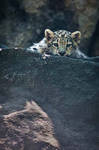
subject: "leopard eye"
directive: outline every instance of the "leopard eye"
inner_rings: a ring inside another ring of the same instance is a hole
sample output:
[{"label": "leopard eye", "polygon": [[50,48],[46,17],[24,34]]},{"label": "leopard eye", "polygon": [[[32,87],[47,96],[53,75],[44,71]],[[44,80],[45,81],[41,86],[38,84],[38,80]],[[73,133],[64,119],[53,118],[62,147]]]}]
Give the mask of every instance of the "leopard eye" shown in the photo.
[{"label": "leopard eye", "polygon": [[47,43],[49,44],[46,46],[51,47],[51,43]]},{"label": "leopard eye", "polygon": [[54,43],[52,44],[56,47],[58,47],[58,43]]},{"label": "leopard eye", "polygon": [[68,47],[72,47],[72,44],[67,44]]}]

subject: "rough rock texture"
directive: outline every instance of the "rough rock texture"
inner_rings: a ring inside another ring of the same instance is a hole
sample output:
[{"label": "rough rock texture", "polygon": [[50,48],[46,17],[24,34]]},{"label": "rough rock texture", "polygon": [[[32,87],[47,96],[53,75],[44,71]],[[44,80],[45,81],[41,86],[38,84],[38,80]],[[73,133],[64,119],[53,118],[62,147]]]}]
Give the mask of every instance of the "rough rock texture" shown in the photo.
[{"label": "rough rock texture", "polygon": [[[70,0],[72,1],[65,0],[65,3],[68,8],[68,6],[75,11],[75,21],[78,23],[79,27],[80,32],[81,30],[82,36],[83,36],[81,45],[84,46],[84,44],[87,46],[89,46],[91,42],[93,43],[95,42],[90,41],[96,29],[96,27],[97,23],[99,27],[98,21],[99,17],[99,1],[97,0],[76,0],[74,1]],[[99,32],[98,30],[95,32]],[[96,35],[97,36],[96,34],[94,37],[94,39]],[[97,40],[96,43],[98,43]],[[89,50],[90,51],[93,49]],[[99,52],[98,53],[99,55]]]},{"label": "rough rock texture", "polygon": [[54,136],[54,131],[53,124],[51,120],[48,116],[36,103],[32,101],[30,104],[28,101],[26,106],[23,110],[14,112],[4,116],[4,119],[0,121],[0,128],[1,126],[0,132],[1,136],[0,137],[0,150],[4,150],[8,149],[15,150],[13,149],[24,150],[57,150],[59,149],[59,145],[58,141]]},{"label": "rough rock texture", "polygon": [[0,150],[53,150],[98,150],[99,148],[99,95],[99,57],[87,60],[79,59],[74,59],[66,57],[52,57],[45,59],[35,54],[20,50],[12,50],[2,51],[0,53]]},{"label": "rough rock texture", "polygon": [[38,0],[33,0],[35,1],[31,0],[28,0],[28,3],[27,0],[22,0],[22,6],[26,12],[30,14],[34,14],[35,13],[39,15],[40,11],[39,13],[41,6],[42,8],[45,4],[46,6],[47,0],[40,0],[42,1]]},{"label": "rough rock texture", "polygon": [[98,24],[99,14],[99,1],[97,0],[74,0],[76,1],[68,0],[52,0],[54,1],[46,0],[15,0],[2,0],[4,1],[0,1],[0,44],[2,44],[7,45],[11,47],[15,46],[22,47],[26,47],[30,46],[33,42],[37,42],[42,39],[44,35],[44,31],[47,27],[53,30],[64,29],[71,31],[80,30],[82,33],[81,49],[90,55],[99,55],[99,44],[98,46],[99,40],[99,34],[97,34],[99,31],[99,27],[98,29],[99,23]]}]

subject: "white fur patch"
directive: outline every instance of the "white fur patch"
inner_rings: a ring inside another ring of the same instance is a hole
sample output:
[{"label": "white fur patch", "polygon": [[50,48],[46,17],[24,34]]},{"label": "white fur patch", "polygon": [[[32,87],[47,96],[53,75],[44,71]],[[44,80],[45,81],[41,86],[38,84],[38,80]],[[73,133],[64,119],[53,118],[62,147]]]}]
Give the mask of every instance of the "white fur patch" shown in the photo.
[{"label": "white fur patch", "polygon": [[26,49],[33,52],[35,52],[41,53],[41,51],[42,48],[47,48],[46,39],[44,37],[43,40],[42,40],[38,43],[34,43],[33,45]]},{"label": "white fur patch", "polygon": [[80,57],[87,58],[87,56],[78,49],[75,51],[76,53],[77,58],[82,58]]}]

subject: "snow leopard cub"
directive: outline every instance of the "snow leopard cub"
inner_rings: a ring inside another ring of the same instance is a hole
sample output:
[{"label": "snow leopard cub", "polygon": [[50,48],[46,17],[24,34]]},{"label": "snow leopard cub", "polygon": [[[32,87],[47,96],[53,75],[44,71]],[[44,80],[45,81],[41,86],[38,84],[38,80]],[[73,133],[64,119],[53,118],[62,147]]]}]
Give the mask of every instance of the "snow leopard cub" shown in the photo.
[{"label": "snow leopard cub", "polygon": [[79,50],[79,45],[81,37],[81,33],[80,31],[76,31],[72,33],[68,31],[64,30],[59,30],[54,32],[49,29],[46,29],[45,32],[45,36],[40,42],[35,44],[32,46],[28,48],[28,50],[38,53],[39,53],[43,55],[49,54],[51,55],[66,56],[70,56],[78,58],[87,58],[87,56]]}]

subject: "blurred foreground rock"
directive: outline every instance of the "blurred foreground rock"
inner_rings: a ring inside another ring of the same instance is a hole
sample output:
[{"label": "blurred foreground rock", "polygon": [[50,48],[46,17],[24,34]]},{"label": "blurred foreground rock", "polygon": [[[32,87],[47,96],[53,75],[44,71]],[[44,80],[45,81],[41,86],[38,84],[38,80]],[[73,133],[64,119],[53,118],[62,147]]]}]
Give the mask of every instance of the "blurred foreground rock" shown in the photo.
[{"label": "blurred foreground rock", "polygon": [[74,59],[66,57],[51,57],[46,59],[42,59],[41,56],[28,52],[24,50],[16,50],[12,50],[2,51],[0,53],[0,150],[65,150],[99,150],[99,141],[98,143],[99,135],[99,57],[92,59],[88,60],[78,59]]}]

